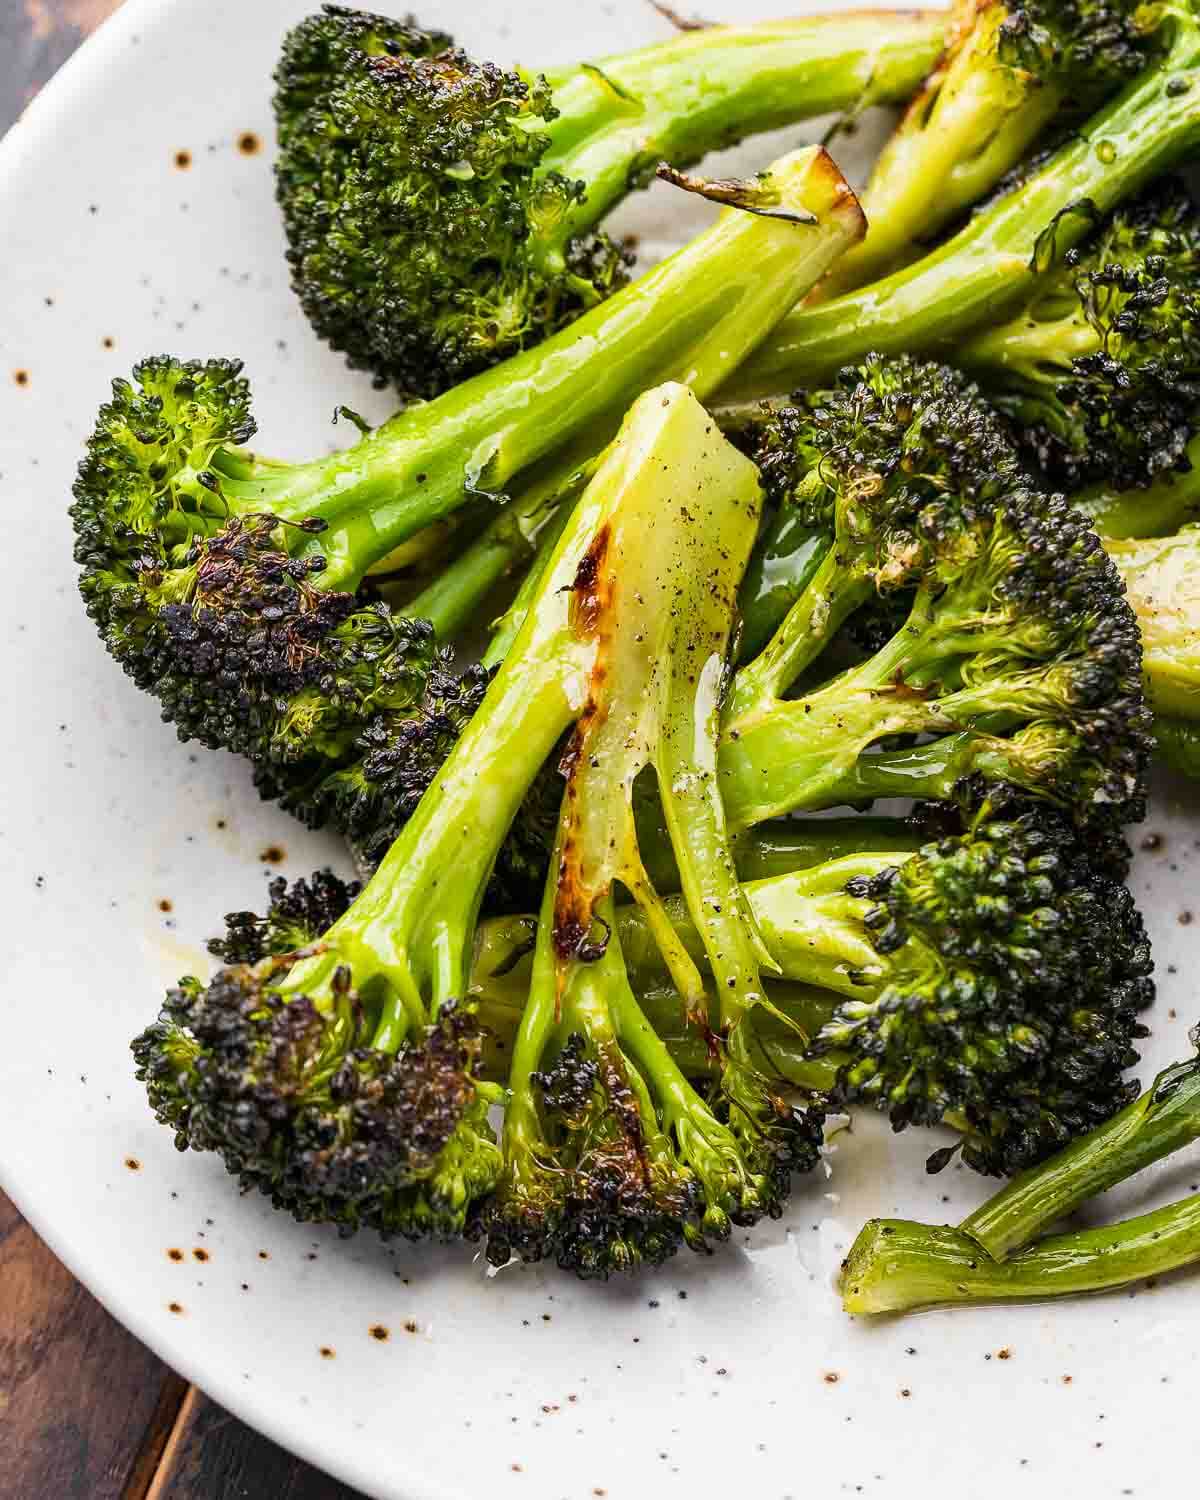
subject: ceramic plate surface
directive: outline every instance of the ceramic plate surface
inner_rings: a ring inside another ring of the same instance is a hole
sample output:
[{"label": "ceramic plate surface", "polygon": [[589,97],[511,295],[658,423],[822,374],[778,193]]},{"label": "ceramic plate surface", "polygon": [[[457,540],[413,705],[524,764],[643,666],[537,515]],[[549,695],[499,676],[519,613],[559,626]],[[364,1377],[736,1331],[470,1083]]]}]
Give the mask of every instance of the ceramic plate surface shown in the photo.
[{"label": "ceramic plate surface", "polygon": [[[215,1398],[289,1447],[374,1496],[408,1500],[538,1500],[885,1495],[894,1500],[950,1485],[973,1498],[1157,1495],[1195,1458],[1200,1281],[1180,1275],[1149,1289],[1060,1306],[937,1314],[870,1328],[841,1315],[831,1286],[841,1255],[866,1216],[898,1212],[954,1220],[985,1193],[966,1170],[925,1176],[929,1138],[862,1121],[796,1195],[788,1215],[707,1261],[684,1255],[658,1273],[599,1287],[534,1267],[489,1276],[470,1248],[424,1251],[312,1232],[237,1194],[218,1162],[177,1154],[132,1080],[127,1040],[154,1014],[164,984],[207,967],[202,944],[226,910],[262,901],[266,876],[345,860],[341,849],[258,803],[244,764],[183,746],[105,656],[76,598],[66,506],[80,447],[110,380],[147,352],[243,356],[253,383],[263,449],[297,457],[347,439],[329,418],[339,400],[382,418],[387,404],[309,334],[287,286],[272,190],[269,75],[281,33],[308,8],[299,0],[132,0],[30,108],[0,150],[0,486],[9,547],[2,601],[7,731],[0,741],[4,947],[0,1173],[5,1187],[58,1254],[127,1326]],[[1133,883],[1155,931],[1161,989],[1143,1073],[1183,1051],[1196,1006],[1200,797],[1177,782],[1159,786]],[[669,27],[641,0],[429,0],[424,15],[491,56],[560,62],[668,35]],[[707,206],[659,190],[626,207],[620,219],[654,253],[704,221]],[[1164,1168],[1113,1209],[1196,1184],[1200,1160]],[[751,19],[756,0],[702,6],[719,19]],[[855,170],[877,129],[837,152]],[[758,141],[740,160],[765,164],[779,143]]]}]

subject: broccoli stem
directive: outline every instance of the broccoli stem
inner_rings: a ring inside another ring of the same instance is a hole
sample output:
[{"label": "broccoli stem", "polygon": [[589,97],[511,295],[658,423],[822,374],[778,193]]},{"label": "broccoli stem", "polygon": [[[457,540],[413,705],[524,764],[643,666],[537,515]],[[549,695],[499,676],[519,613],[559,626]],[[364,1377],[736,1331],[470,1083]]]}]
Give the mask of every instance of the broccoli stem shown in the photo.
[{"label": "broccoli stem", "polygon": [[590,65],[548,74],[558,115],[547,127],[552,142],[540,168],[587,184],[587,195],[544,242],[543,259],[563,262],[568,243],[596,223],[663,159],[682,167],[749,134],[794,124],[798,119],[907,99],[933,64],[942,46],[944,19],[939,12],[875,12],[793,18],[741,27],[712,27]]},{"label": "broccoli stem", "polygon": [[1119,492],[1101,482],[1073,496],[1075,504],[1087,514],[1098,533],[1105,538],[1128,539],[1164,536],[1200,519],[1200,435],[1189,442],[1186,455],[1189,466],[1185,472],[1165,475],[1148,487]]},{"label": "broccoli stem", "polygon": [[556,506],[546,520],[537,539],[537,549],[522,581],[507,610],[494,626],[491,640],[482,658],[483,666],[490,668],[497,666],[503,661],[518,635],[557,542],[570,519],[571,505],[564,503]]},{"label": "broccoli stem", "polygon": [[878,158],[863,199],[870,226],[867,237],[830,275],[814,295],[821,300],[843,294],[885,275],[912,259],[914,247],[964,212],[1022,158],[1064,105],[1065,89],[1022,70],[1000,64],[994,55],[1008,7],[996,4],[980,13],[967,6],[974,22],[965,41],[943,61],[909,107]]},{"label": "broccoli stem", "polygon": [[1005,1263],[993,1262],[968,1235],[954,1228],[925,1226],[900,1220],[873,1220],[864,1227],[842,1266],[842,1304],[848,1313],[871,1315],[908,1312],[929,1306],[1034,1299],[1096,1292],[1162,1274],[1200,1260],[1200,1193],[1160,1209],[1112,1225],[1049,1237]]},{"label": "broccoli stem", "polygon": [[[723,394],[734,403],[819,384],[872,349],[886,354],[951,348],[965,335],[1005,314],[1029,294],[1031,274],[1046,260],[1057,260],[1092,228],[1095,219],[1200,145],[1200,26],[1190,4],[1180,0],[1167,8],[1161,26],[1166,45],[1162,55],[1087,123],[1086,127],[1020,188],[1002,197],[939,248],[903,270],[848,295],[791,313],[729,382]],[[1086,201],[1089,211],[1068,211]]]},{"label": "broccoli stem", "polygon": [[742,615],[742,629],[739,660],[747,664],[762,651],[792,606],[808,587],[829,550],[830,540],[826,530],[806,524],[791,505],[779,508],[763,532],[743,579],[739,599]]},{"label": "broccoli stem", "polygon": [[1159,757],[1173,769],[1196,779],[1200,779],[1200,723],[1180,721],[1158,716],[1155,721],[1155,732]]},{"label": "broccoli stem", "polygon": [[1155,712],[1171,720],[1192,722],[1200,720],[1200,530],[1188,529],[1176,536],[1106,542],[1105,548],[1121,573],[1141,631],[1144,649],[1143,663],[1148,699]]},{"label": "broccoli stem", "polygon": [[[676,378],[706,392],[761,339],[790,300],[804,293],[863,232],[862,214],[826,151],[807,147],[780,160],[765,175],[778,202],[770,215],[728,209],[707,232],[559,334],[454,388],[430,403],[406,409],[345,452],[300,466],[259,465],[249,479],[222,472],[221,497],[230,508],[247,514],[268,509],[286,521],[323,520],[328,528],[298,551],[327,559],[320,586],[353,589],[368,569],[408,537],[484,490],[497,492],[515,476],[584,432],[594,433],[597,450],[612,437],[628,404],[646,388]],[[799,225],[778,219],[777,212],[814,214],[817,223]],[[518,526],[522,511],[513,509],[504,524]],[[490,573],[475,574],[478,588]],[[534,487],[538,509],[545,497]]]},{"label": "broccoli stem", "polygon": [[1200,1058],[1195,1057],[1162,1071],[1148,1090],[1107,1122],[1071,1143],[1050,1160],[1019,1175],[958,1225],[960,1230],[982,1246],[993,1260],[1002,1261],[1039,1238],[1047,1230],[1086,1201],[1200,1137]]}]

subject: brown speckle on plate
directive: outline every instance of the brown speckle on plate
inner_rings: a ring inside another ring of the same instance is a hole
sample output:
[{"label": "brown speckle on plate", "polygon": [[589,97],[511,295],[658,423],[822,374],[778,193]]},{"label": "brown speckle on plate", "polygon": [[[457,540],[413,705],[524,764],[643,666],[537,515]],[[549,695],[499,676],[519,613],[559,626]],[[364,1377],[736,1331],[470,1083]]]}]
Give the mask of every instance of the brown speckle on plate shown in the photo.
[{"label": "brown speckle on plate", "polygon": [[337,1352],[330,1346],[321,1346],[319,1350],[320,1358],[328,1360],[335,1358]]},{"label": "brown speckle on plate", "polygon": [[840,1379],[839,1373],[835,1371],[826,1371],[822,1377],[825,1383],[829,1385],[836,1385]]},{"label": "brown speckle on plate", "polygon": [[20,387],[26,387],[29,383],[29,371],[23,368],[18,368],[13,373],[13,378],[16,385]]},{"label": "brown speckle on plate", "polygon": [[179,1247],[172,1247],[167,1249],[166,1253],[168,1258],[172,1261],[178,1263],[184,1261],[184,1252]]},{"label": "brown speckle on plate", "polygon": [[210,1259],[210,1254],[208,1250],[202,1247],[197,1247],[192,1250],[193,1258],[198,1262],[204,1263]]},{"label": "brown speckle on plate", "polygon": [[261,851],[259,858],[262,862],[272,864],[279,864],[283,862],[286,856],[284,847],[272,844]]},{"label": "brown speckle on plate", "polygon": [[269,1259],[269,1252],[264,1249],[260,1249],[258,1252],[258,1259],[265,1261]]},{"label": "brown speckle on plate", "polygon": [[390,1331],[385,1325],[379,1324],[370,1326],[369,1333],[374,1340],[382,1342],[388,1340],[390,1336]]},{"label": "brown speckle on plate", "polygon": [[111,336],[104,336],[101,341],[103,349],[110,350],[115,347],[115,339]]},{"label": "brown speckle on plate", "polygon": [[124,1164],[131,1171],[139,1171],[142,1164],[138,1158],[131,1156],[126,1156]]},{"label": "brown speckle on plate", "polygon": [[411,1334],[417,1334],[419,1331],[419,1325],[415,1319],[409,1319],[404,1322],[404,1327],[405,1331]]},{"label": "brown speckle on plate", "polygon": [[161,898],[157,904],[160,911],[167,914],[173,910],[173,902],[168,898]]},{"label": "brown speckle on plate", "polygon": [[1193,914],[1191,910],[1186,909],[1180,912],[1178,919],[1179,925],[1183,926],[1187,926],[1191,924],[1193,920]]},{"label": "brown speckle on plate", "polygon": [[182,1304],[176,1301],[171,1301],[168,1305],[168,1309],[172,1314],[180,1315],[184,1313],[184,1308]]},{"label": "brown speckle on plate", "polygon": [[174,154],[173,162],[177,169],[184,170],[190,168],[192,161],[192,156],[190,151],[186,149],[179,149]]},{"label": "brown speckle on plate", "polygon": [[249,156],[256,155],[261,149],[261,139],[256,132],[247,130],[242,132],[237,139],[238,150],[244,155]]}]

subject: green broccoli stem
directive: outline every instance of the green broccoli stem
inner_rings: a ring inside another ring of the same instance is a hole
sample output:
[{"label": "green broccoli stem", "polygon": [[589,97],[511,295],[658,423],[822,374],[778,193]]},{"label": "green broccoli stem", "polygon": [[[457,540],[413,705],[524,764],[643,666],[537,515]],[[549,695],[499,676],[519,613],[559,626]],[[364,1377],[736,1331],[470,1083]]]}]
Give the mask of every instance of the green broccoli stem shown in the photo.
[{"label": "green broccoli stem", "polygon": [[[231,507],[246,512],[268,508],[287,520],[323,519],[329,527],[306,547],[327,559],[322,587],[354,588],[368,568],[409,536],[484,490],[499,491],[517,474],[590,432],[597,452],[613,436],[629,403],[645,389],[677,378],[701,393],[710,391],[762,338],[788,304],[812,285],[864,230],[861,212],[826,151],[808,147],[774,163],[755,190],[773,198],[769,213],[727,209],[712,228],[564,331],[426,403],[402,412],[346,452],[306,465],[272,467],[254,479],[223,479],[222,494]],[[542,510],[547,496],[536,482],[524,504],[510,508],[500,520],[508,541],[498,546],[492,534],[462,567],[471,576],[433,604],[455,618],[528,548],[522,523]],[[778,214],[813,214],[817,223],[795,224]],[[580,463],[577,448],[565,464]]]},{"label": "green broccoli stem", "polygon": [[587,195],[544,241],[543,261],[563,264],[570,241],[597,224],[629,191],[630,185],[646,179],[662,159],[682,167],[745,136],[796,123],[801,119],[909,98],[936,59],[943,42],[944,16],[938,12],[877,11],[803,17],[683,33],[667,42],[548,75],[558,116],[547,126],[552,144],[540,167],[587,184]]},{"label": "green broccoli stem", "polygon": [[1048,1161],[1017,1176],[958,1226],[960,1230],[984,1248],[993,1260],[1002,1261],[1039,1238],[1048,1229],[1090,1199],[1200,1137],[1200,1058],[1195,1057],[1162,1071],[1145,1093],[1102,1125],[1074,1141]]},{"label": "green broccoli stem", "polygon": [[761,652],[793,605],[807,589],[829,550],[830,540],[826,530],[808,525],[791,506],[781,506],[764,530],[742,582],[739,598],[742,620],[739,660],[746,664]]},{"label": "green broccoli stem", "polygon": [[489,668],[497,666],[503,661],[518,635],[557,542],[570,519],[571,505],[563,503],[556,506],[547,518],[537,538],[537,549],[521,583],[508,608],[494,625],[490,642],[482,658],[482,664]]},{"label": "green broccoli stem", "polygon": [[1200,438],[1200,434],[1191,440],[1186,451],[1188,471],[1162,477],[1146,488],[1129,491],[1116,491],[1102,482],[1073,496],[1075,502],[1089,517],[1098,533],[1105,538],[1130,539],[1165,536],[1200,519]]},{"label": "green broccoli stem", "polygon": [[1174,536],[1133,540],[1106,540],[1105,548],[1122,576],[1142,633],[1144,650],[1143,663],[1148,701],[1155,712],[1172,721],[1194,723],[1200,720],[1200,530],[1189,528]]},{"label": "green broccoli stem", "polygon": [[991,1260],[968,1235],[950,1227],[932,1227],[899,1220],[873,1220],[862,1229],[843,1265],[841,1278],[843,1306],[848,1313],[871,1315],[903,1313],[931,1306],[1050,1298],[1103,1291],[1162,1274],[1200,1260],[1200,1193],[1170,1205],[1116,1224],[1050,1237],[1002,1264]]},{"label": "green broccoli stem", "polygon": [[[790,313],[722,392],[733,403],[817,385],[873,349],[886,354],[952,349],[964,336],[1010,312],[1030,295],[1030,277],[1042,264],[1055,262],[1090,230],[1095,219],[1200,145],[1200,26],[1188,0],[1175,0],[1165,8],[1160,31],[1166,43],[1163,53],[1020,188],[1004,196],[936,250],[910,266],[856,292]],[[1086,200],[1089,212],[1068,211]]]},{"label": "green broccoli stem", "polygon": [[1003,4],[976,11],[967,37],[940,64],[908,109],[878,158],[863,198],[870,226],[867,238],[832,271],[815,295],[822,300],[846,293],[893,271],[913,258],[914,247],[960,216],[1018,163],[1064,105],[1065,89],[1018,68],[1003,65],[995,55],[1000,29],[1009,12]]},{"label": "green broccoli stem", "polygon": [[1195,779],[1200,779],[1200,723],[1182,721],[1158,716],[1155,720],[1154,730],[1160,758],[1173,769]]}]

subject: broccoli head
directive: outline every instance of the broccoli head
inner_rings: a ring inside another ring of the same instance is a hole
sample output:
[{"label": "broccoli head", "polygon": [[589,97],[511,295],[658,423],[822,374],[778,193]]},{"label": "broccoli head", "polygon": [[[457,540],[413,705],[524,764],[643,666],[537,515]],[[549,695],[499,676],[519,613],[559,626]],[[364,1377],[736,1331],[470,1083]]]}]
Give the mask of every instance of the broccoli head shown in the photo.
[{"label": "broccoli head", "polygon": [[380,16],[329,4],[289,33],[276,72],[275,108],[280,148],[276,177],[294,287],[315,330],[350,360],[410,396],[428,397],[560,330],[627,283],[632,255],[596,226],[626,192],[649,181],[662,158],[684,165],[744,135],[873,98],[903,98],[936,54],[939,27],[932,16],[815,17],[743,28],[720,28],[546,76],[474,60],[445,36]]}]

